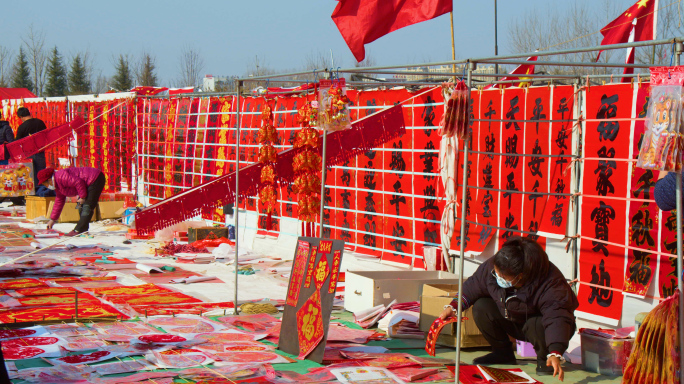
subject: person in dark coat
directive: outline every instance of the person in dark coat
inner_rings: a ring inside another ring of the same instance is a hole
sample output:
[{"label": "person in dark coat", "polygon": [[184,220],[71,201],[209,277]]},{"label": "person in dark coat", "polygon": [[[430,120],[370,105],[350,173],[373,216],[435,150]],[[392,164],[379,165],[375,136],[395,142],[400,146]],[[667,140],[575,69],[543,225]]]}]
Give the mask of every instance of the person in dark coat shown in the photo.
[{"label": "person in dark coat", "polygon": [[676,210],[676,173],[672,172],[667,172],[661,171],[659,179],[656,183],[654,189],[654,198],[659,208],[664,211]]},{"label": "person in dark coat", "polygon": [[[475,273],[463,283],[462,300],[462,310],[472,307],[474,320],[485,338],[493,348],[491,353],[474,359],[473,364],[485,365],[508,364],[517,364],[509,335],[518,340],[531,342],[537,354],[537,375],[552,374],[563,381],[562,357],[576,329],[574,312],[578,306],[577,297],[558,268],[550,262],[544,249],[534,240],[527,238],[510,238],[494,256],[479,266]],[[440,317],[444,319],[455,315],[454,307],[458,304],[456,298],[445,308]]]},{"label": "person in dark coat", "polygon": [[[16,140],[19,140],[47,129],[45,123],[40,119],[32,117],[28,108],[22,107],[17,109],[17,116],[22,120],[22,124],[17,128]],[[45,152],[42,151],[30,157],[32,158],[34,169],[34,181],[35,185],[39,185],[37,177],[38,172],[46,168],[46,161]]]},{"label": "person in dark coat", "polygon": [[[8,121],[2,119],[2,113],[0,110],[0,146],[5,146],[5,145],[14,141],[14,134],[12,129]],[[4,156],[0,160],[0,165],[7,165],[9,158],[9,153],[5,148],[4,152]]]}]

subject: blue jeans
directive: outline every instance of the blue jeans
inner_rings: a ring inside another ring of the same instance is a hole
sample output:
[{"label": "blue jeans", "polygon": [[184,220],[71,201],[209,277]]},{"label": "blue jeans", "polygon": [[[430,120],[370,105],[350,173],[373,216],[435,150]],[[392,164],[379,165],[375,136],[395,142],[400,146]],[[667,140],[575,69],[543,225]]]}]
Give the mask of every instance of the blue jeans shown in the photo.
[{"label": "blue jeans", "polygon": [[7,160],[0,160],[0,165],[8,165],[9,163],[9,161]]}]

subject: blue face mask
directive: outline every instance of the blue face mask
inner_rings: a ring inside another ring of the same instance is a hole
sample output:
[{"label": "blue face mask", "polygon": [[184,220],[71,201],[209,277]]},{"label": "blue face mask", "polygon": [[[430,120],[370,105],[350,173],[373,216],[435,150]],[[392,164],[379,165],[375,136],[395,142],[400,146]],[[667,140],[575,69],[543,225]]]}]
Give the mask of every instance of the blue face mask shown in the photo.
[{"label": "blue face mask", "polygon": [[512,288],[514,284],[498,275],[494,270],[492,270],[492,274],[495,278],[497,282],[497,283],[501,288],[506,289]]}]

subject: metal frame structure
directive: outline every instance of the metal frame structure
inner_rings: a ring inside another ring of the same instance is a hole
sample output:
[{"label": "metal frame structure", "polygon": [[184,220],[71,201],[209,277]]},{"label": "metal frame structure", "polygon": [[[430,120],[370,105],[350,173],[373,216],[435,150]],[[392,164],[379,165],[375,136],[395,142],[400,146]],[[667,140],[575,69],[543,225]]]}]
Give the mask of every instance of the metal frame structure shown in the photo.
[{"label": "metal frame structure", "polygon": [[[474,85],[472,77],[478,63],[489,64],[529,64],[524,59],[533,56],[552,56],[577,53],[672,44],[676,45],[675,62],[679,66],[680,55],[684,50],[683,37],[657,40],[541,52],[531,52],[518,54],[429,63],[342,69],[337,68],[334,72],[348,74],[410,74],[414,75],[422,73],[401,71],[398,69],[463,64],[467,66],[467,85],[470,93]],[[623,77],[645,78],[649,76],[640,74],[632,75],[611,75],[582,76],[568,75],[526,75],[531,81],[544,80],[573,81],[576,86],[584,80]],[[682,276],[682,234],[681,230],[682,216],[682,175],[678,172],[676,193],[677,203],[677,276]],[[620,63],[593,63],[550,61],[537,61],[536,65],[571,67],[629,68],[644,69],[650,66],[638,64],[628,65]],[[464,140],[461,209],[461,219],[466,217],[467,174],[466,169],[469,153],[468,140]],[[260,80],[271,80],[286,83],[304,83],[300,80],[274,80],[276,79],[310,74],[312,72],[296,72],[239,79],[239,83]],[[460,304],[463,278],[466,224],[464,218],[461,222],[461,244],[458,273],[459,277],[457,300]],[[574,237],[579,231],[578,195],[581,169],[576,161],[574,165],[575,174],[573,199],[575,207],[574,212]],[[455,384],[459,382],[459,369],[462,309],[460,305],[457,311],[457,319]],[[679,299],[679,335],[680,345],[684,345],[684,287],[678,283]],[[521,81],[496,81],[509,74],[477,74],[478,77],[490,77],[494,79],[490,84],[501,84]],[[573,237],[573,277],[577,277],[577,239]],[[401,85],[426,85],[430,83],[403,83],[377,82],[377,86],[394,84]],[[572,157],[578,158],[582,143],[577,142]],[[321,204],[320,226],[322,234],[323,226],[323,204]],[[456,73],[445,73],[440,75],[459,77],[463,75]],[[237,264],[235,277],[236,303],[237,307]],[[680,365],[684,368],[684,354],[680,354]],[[325,176],[325,144],[322,171]],[[325,195],[325,183],[321,184],[321,196]],[[680,370],[680,381],[684,383],[684,370]],[[319,73],[330,70],[314,70]],[[238,122],[240,112],[238,107]],[[236,218],[236,232],[238,223]],[[236,241],[236,255],[238,246]],[[580,123],[579,116],[576,121]]]}]

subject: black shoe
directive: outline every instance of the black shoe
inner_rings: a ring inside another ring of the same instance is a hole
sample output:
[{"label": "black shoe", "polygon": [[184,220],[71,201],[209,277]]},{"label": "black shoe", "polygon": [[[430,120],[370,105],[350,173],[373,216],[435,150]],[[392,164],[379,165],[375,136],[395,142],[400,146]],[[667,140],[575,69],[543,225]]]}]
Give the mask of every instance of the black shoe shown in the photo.
[{"label": "black shoe", "polygon": [[516,360],[515,355],[512,350],[495,350],[488,354],[474,359],[473,362],[474,365],[513,365],[518,364]]},{"label": "black shoe", "polygon": [[538,358],[537,363],[536,370],[536,374],[542,376],[548,375],[552,375],[554,373],[554,369],[553,366],[546,366],[546,360],[539,360]]}]

